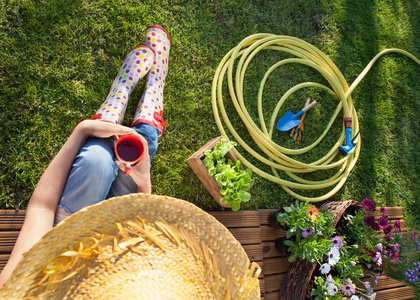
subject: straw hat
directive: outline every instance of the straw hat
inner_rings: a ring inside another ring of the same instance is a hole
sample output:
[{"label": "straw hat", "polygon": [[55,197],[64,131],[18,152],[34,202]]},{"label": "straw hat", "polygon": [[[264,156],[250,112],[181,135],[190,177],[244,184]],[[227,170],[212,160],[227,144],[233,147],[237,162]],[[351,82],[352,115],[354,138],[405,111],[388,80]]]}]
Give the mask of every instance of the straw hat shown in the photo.
[{"label": "straw hat", "polygon": [[0,292],[1,299],[177,299],[260,299],[260,294],[258,277],[260,271],[259,265],[250,262],[241,245],[221,223],[211,216],[189,202],[168,197],[138,194],[113,198],[86,208],[71,216],[45,235],[22,259]]}]

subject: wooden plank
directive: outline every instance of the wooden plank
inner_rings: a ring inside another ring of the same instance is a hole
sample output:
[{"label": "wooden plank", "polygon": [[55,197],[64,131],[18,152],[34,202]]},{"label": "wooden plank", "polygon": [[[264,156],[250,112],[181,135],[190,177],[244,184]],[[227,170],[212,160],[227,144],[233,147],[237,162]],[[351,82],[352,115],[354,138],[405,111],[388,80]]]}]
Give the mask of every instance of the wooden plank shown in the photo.
[{"label": "wooden plank", "polygon": [[0,210],[0,231],[9,230],[20,230],[23,224],[23,223],[25,216],[26,211],[24,210],[18,210],[20,211],[12,210]]},{"label": "wooden plank", "polygon": [[262,242],[261,237],[261,232],[260,228],[256,228],[252,227],[254,228],[230,228],[229,230],[238,241],[243,245],[255,244],[259,244]]},{"label": "wooden plank", "polygon": [[412,287],[406,286],[402,287],[401,287],[389,289],[385,290],[377,291],[377,294],[376,299],[381,300],[399,300],[412,299],[416,299],[416,295],[415,291]]},{"label": "wooden plank", "polygon": [[[389,219],[401,219],[405,216],[403,216],[403,211],[402,207],[385,207]],[[380,208],[381,207],[377,207],[376,211],[373,214],[378,217],[382,215]]]},{"label": "wooden plank", "polygon": [[[365,277],[361,280],[364,282],[369,282],[376,292],[377,291],[392,288],[398,287],[405,286],[405,284],[389,277],[387,276],[383,275],[378,278],[377,284],[375,286],[374,279],[375,278],[369,277]],[[364,288],[364,284],[360,283],[355,284],[359,287]]]},{"label": "wooden plank", "polygon": [[264,300],[279,300],[279,291],[274,291],[276,292],[266,292],[264,295]]},{"label": "wooden plank", "polygon": [[208,212],[213,216],[227,228],[236,227],[260,227],[260,215],[258,211],[220,211]]},{"label": "wooden plank", "polygon": [[277,251],[275,247],[275,242],[273,241],[271,242],[263,242],[263,246],[262,250],[264,259],[269,258],[277,257],[281,256],[285,257],[285,256]]},{"label": "wooden plank", "polygon": [[259,279],[260,289],[261,296],[262,295],[264,295],[265,291],[265,280],[266,279],[263,278]]},{"label": "wooden plank", "polygon": [[0,252],[3,253],[10,253],[12,250],[16,242],[16,240],[19,234],[19,231],[4,231],[0,232]]},{"label": "wooden plank", "polygon": [[248,245],[242,245],[242,246],[247,254],[250,261],[263,261],[264,256],[263,258],[262,245],[260,244],[252,244]]},{"label": "wooden plank", "polygon": [[288,262],[288,258],[286,257],[278,257],[276,258],[269,258],[264,260],[264,266],[263,270],[264,276],[282,273],[286,273],[288,271],[290,263]]},{"label": "wooden plank", "polygon": [[272,228],[271,226],[261,226],[261,230],[262,238],[263,241],[273,241],[280,237],[284,237],[286,236],[286,232],[279,229]]},{"label": "wooden plank", "polygon": [[268,292],[279,291],[280,289],[281,283],[285,276],[285,274],[275,274],[277,275],[272,275],[264,276],[264,282],[265,284],[264,289],[266,293]]},{"label": "wooden plank", "polygon": [[0,254],[0,272],[2,271],[8,260],[10,256],[10,254]]},{"label": "wooden plank", "polygon": [[260,221],[261,225],[269,225],[268,218],[268,216],[271,212],[276,211],[278,210],[276,209],[259,209],[260,217]]}]

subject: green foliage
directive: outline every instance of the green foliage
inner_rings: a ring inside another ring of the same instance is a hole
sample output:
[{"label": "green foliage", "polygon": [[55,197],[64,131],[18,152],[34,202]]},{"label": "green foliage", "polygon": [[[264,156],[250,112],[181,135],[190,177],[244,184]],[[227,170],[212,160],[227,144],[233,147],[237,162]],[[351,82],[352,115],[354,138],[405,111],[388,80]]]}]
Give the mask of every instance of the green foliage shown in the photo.
[{"label": "green foliage", "polygon": [[213,149],[205,151],[205,158],[203,159],[203,163],[209,171],[209,175],[213,177],[220,187],[220,194],[224,196],[220,202],[223,205],[228,203],[233,211],[238,211],[242,202],[250,201],[251,195],[247,192],[254,181],[251,177],[252,173],[250,169],[242,170],[240,167],[241,163],[238,159],[235,164],[229,159],[225,158],[226,153],[237,143],[228,142],[223,136],[221,140]]}]

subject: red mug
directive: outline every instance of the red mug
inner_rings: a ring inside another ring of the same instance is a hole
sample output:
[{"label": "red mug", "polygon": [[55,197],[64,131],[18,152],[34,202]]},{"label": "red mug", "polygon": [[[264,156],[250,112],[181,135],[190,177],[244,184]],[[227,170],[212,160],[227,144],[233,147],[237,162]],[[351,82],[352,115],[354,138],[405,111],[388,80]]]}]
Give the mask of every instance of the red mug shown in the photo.
[{"label": "red mug", "polygon": [[139,136],[135,135],[126,135],[120,137],[116,142],[114,150],[118,160],[126,165],[126,170],[125,175],[129,175],[131,171],[131,166],[135,164],[140,160],[143,155],[144,151],[144,146]]}]

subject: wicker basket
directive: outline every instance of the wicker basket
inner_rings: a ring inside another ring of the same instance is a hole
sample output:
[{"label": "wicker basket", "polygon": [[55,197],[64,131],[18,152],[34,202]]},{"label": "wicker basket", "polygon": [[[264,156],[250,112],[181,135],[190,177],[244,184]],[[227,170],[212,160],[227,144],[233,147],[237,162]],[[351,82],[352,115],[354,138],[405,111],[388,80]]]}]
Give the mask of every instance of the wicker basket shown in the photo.
[{"label": "wicker basket", "polygon": [[[279,299],[284,300],[304,300],[309,286],[311,286],[312,276],[318,263],[310,263],[305,260],[298,259],[292,263],[286,275],[283,280],[280,288]],[[345,211],[350,207],[354,207],[357,211],[364,207],[358,202],[353,200],[348,200],[341,202],[328,202],[323,204],[320,208],[327,208],[328,212],[333,212],[334,227],[335,227]]]}]

